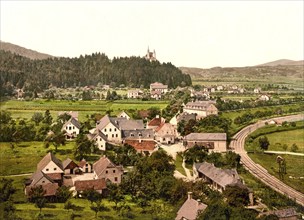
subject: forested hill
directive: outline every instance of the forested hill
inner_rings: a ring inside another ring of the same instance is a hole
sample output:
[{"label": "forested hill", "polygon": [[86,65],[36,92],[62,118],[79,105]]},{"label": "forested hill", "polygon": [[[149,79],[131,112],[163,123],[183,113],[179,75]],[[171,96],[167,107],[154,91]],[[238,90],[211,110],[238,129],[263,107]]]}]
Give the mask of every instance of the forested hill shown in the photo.
[{"label": "forested hill", "polygon": [[42,60],[33,60],[6,51],[0,50],[0,84],[2,95],[9,92],[12,86],[15,88],[23,88],[29,91],[41,91],[49,87],[50,85],[60,87],[85,86],[101,84],[110,84],[114,86],[119,86],[123,84],[130,87],[138,87],[142,86],[148,88],[150,84],[157,81],[166,84],[171,88],[179,86],[184,86],[191,85],[191,79],[188,74],[184,74],[176,67],[170,63],[161,63],[157,61],[149,62],[143,58],[135,57],[115,58],[111,61],[105,54],[95,53],[91,55],[81,56],[78,58],[50,58]]}]

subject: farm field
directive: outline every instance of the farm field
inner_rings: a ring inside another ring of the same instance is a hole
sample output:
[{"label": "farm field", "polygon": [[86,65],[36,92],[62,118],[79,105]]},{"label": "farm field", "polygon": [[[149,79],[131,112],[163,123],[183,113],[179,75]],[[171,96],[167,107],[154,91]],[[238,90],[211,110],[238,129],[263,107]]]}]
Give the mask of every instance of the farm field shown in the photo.
[{"label": "farm field", "polygon": [[[280,155],[285,159],[286,163],[286,169],[287,173],[282,181],[288,185],[301,192],[304,193],[304,180],[303,182],[304,174],[304,169],[300,169],[303,167],[304,161],[304,157],[302,156],[284,155]],[[248,154],[253,161],[259,164],[263,167],[272,175],[278,178],[279,178],[278,169],[278,165],[276,161],[277,155],[258,153],[252,154],[254,153],[249,153],[251,154]]]},{"label": "farm field", "polygon": [[120,100],[111,102],[102,100],[95,101],[78,101],[56,100],[49,101],[47,100],[23,101],[13,100],[8,101],[0,103],[1,107],[1,110],[6,110],[12,113],[12,118],[30,118],[34,112],[43,112],[49,109],[53,117],[57,115],[61,111],[79,111],[79,119],[80,121],[84,120],[86,116],[94,113],[98,113],[105,114],[109,110],[113,111],[112,114],[114,115],[118,114],[121,110],[144,110],[148,109],[152,107],[157,107],[161,109],[165,108],[168,105],[169,101],[152,101],[130,100]]}]

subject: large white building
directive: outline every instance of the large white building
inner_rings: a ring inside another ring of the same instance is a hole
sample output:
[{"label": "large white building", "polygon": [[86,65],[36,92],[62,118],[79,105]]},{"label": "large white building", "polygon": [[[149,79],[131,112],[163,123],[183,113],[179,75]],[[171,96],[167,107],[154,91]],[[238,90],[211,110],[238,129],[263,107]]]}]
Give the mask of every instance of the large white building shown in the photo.
[{"label": "large white building", "polygon": [[215,102],[213,101],[197,101],[193,102],[189,102],[184,106],[183,111],[183,112],[187,112],[189,114],[195,114],[197,115],[197,119],[203,118],[209,115],[216,115],[218,114],[218,110],[215,105]]},{"label": "large white building", "polygon": [[226,152],[227,150],[227,137],[226,133],[191,133],[184,137],[184,145],[186,148],[190,148],[196,145],[200,146],[204,146],[208,151],[215,152]]}]

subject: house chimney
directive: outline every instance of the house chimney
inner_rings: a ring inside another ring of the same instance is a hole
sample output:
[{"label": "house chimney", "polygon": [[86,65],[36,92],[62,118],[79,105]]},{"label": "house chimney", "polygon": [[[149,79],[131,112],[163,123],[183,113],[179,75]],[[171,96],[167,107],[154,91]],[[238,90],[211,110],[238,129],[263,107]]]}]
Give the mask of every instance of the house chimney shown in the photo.
[{"label": "house chimney", "polygon": [[188,200],[192,199],[192,192],[188,192]]},{"label": "house chimney", "polygon": [[159,115],[156,115],[155,118],[159,118]]}]

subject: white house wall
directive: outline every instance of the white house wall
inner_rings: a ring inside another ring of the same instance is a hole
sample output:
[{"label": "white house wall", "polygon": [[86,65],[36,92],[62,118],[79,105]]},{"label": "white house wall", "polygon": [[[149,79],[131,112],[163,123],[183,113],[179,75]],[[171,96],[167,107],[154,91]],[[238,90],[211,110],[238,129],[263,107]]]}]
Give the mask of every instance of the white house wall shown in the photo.
[{"label": "white house wall", "polygon": [[53,161],[50,161],[45,167],[42,171],[46,174],[51,173],[63,173],[63,169],[62,171],[61,168],[56,165]]}]

